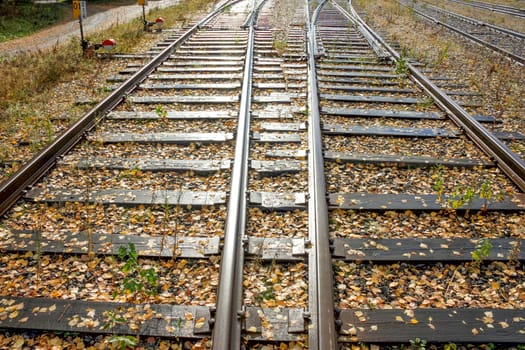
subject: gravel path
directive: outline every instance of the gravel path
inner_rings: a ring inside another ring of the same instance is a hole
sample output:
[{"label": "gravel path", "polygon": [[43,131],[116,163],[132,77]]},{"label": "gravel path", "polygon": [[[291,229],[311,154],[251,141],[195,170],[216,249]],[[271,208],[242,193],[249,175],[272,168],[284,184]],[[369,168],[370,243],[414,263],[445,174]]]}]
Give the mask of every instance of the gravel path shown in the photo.
[{"label": "gravel path", "polygon": [[[23,52],[29,52],[41,50],[47,50],[59,45],[67,42],[74,36],[80,37],[80,32],[78,20],[73,20],[40,31],[31,36],[16,39],[0,43],[0,57],[11,56]],[[83,21],[84,35],[94,32],[128,21],[134,18],[142,16],[142,7],[134,4],[105,9],[95,8],[95,6],[87,5],[88,17]],[[168,7],[177,4],[180,0],[160,0],[156,1],[150,1],[147,9]],[[89,15],[94,12],[96,13]]]}]

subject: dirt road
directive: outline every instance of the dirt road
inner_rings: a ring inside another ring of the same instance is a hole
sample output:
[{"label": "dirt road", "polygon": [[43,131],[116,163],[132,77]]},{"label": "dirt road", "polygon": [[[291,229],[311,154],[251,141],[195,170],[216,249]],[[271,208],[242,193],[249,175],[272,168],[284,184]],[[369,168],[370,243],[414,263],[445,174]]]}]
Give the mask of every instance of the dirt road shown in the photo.
[{"label": "dirt road", "polygon": [[[0,58],[15,55],[20,52],[37,51],[44,51],[67,42],[73,37],[80,37],[79,20],[71,20],[71,21],[42,30],[30,36],[16,39],[6,42],[0,43]],[[90,16],[90,4],[87,9],[88,17],[83,21],[84,35],[101,30],[120,23],[126,22],[134,18],[142,16],[142,7],[136,4],[133,4],[104,9],[105,8],[97,8],[97,12]],[[162,0],[150,1],[146,9],[163,8],[177,4],[181,0]]]}]

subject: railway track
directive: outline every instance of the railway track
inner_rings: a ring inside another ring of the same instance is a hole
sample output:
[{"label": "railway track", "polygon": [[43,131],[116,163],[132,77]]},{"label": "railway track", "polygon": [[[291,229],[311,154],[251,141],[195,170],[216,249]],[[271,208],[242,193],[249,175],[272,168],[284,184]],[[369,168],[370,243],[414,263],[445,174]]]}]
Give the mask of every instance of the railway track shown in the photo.
[{"label": "railway track", "polygon": [[525,64],[525,51],[524,53],[525,34],[494,25],[471,18],[457,14],[427,3],[419,3],[412,1],[399,1],[403,6],[407,6],[413,9],[415,13],[435,23],[443,26],[475,42],[502,54],[521,64]]},{"label": "railway track", "polygon": [[476,1],[471,1],[467,2],[456,0],[450,0],[459,4],[469,6],[503,14],[510,15],[518,17],[525,18],[525,9],[521,8],[518,8],[510,6],[498,4],[488,3]]},{"label": "railway track", "polygon": [[525,340],[523,265],[525,164],[463,109],[369,29],[346,3],[327,2],[320,4],[271,0],[263,2],[234,2],[224,5],[186,31],[175,31],[172,37],[144,55],[128,56],[129,66],[113,79],[114,92],[0,187],[3,243],[0,326],[8,332],[62,332],[102,335],[119,345],[140,341],[141,346],[155,348],[171,344],[194,349],[283,348],[337,349],[363,343],[388,345],[414,342],[522,344]]}]

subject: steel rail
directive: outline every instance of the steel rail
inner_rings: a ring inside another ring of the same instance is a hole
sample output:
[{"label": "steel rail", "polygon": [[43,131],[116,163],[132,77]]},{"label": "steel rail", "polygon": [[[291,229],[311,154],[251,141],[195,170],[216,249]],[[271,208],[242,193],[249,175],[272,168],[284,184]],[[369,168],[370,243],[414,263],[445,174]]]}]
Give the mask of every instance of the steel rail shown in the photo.
[{"label": "steel rail", "polygon": [[24,165],[13,175],[0,184],[0,216],[4,215],[22,195],[25,189],[32,185],[42,177],[55,163],[57,159],[66,153],[79,142],[81,141],[85,133],[92,129],[103,117],[106,113],[115,107],[122,101],[163,62],[169,58],[173,51],[203,25],[229,5],[241,0],[226,2],[214,10],[187,31],[179,38],[168,46],[148,63],[123,83],[113,92],[82,117]]},{"label": "steel rail", "polygon": [[[525,58],[511,52],[488,42],[448,24],[438,20],[431,16],[412,7],[411,7],[415,13],[435,23],[443,26],[448,29],[453,31],[471,40],[491,49],[496,52],[508,57],[525,66]],[[481,26],[481,22],[470,19],[475,23]],[[401,2],[399,2],[404,6],[409,7]],[[483,23],[484,26],[488,26],[489,24]],[[459,16],[455,14],[453,15]],[[522,35],[524,34],[518,33]]]},{"label": "steel rail", "polygon": [[311,20],[307,17],[308,29],[308,61],[309,98],[308,102],[309,114],[308,131],[309,151],[308,158],[309,178],[308,182],[309,194],[308,206],[309,238],[312,247],[309,252],[309,307],[310,311],[309,348],[313,350],[337,350],[337,331],[335,321],[333,291],[333,276],[331,255],[329,239],[329,228],[324,169],[324,161],[322,149],[322,140],[316,72],[315,53],[316,49],[315,42],[315,25],[319,12],[326,2],[325,0],[315,10]]},{"label": "steel rail", "polygon": [[[472,116],[422,73],[411,64],[407,62],[406,64],[410,74],[410,78],[427,93],[433,98],[435,102],[467,135],[470,139],[474,142],[487,154],[492,157],[500,168],[515,184],[521,191],[525,191],[525,161],[513,152],[502,142],[478,122]],[[352,6],[351,0],[349,0],[352,15],[390,52],[394,60],[397,61],[402,57],[363,21]],[[340,10],[345,11],[340,6]]]},{"label": "steel rail", "polygon": [[250,136],[250,119],[254,41],[255,33],[254,26],[259,9],[266,2],[263,0],[258,7],[253,6],[247,21],[243,25],[249,32],[246,53],[237,134],[230,193],[225,226],[224,243],[221,259],[217,297],[216,310],[212,335],[212,350],[241,349],[242,287],[244,253],[241,241],[245,234],[247,210],[247,195],[248,161]]}]

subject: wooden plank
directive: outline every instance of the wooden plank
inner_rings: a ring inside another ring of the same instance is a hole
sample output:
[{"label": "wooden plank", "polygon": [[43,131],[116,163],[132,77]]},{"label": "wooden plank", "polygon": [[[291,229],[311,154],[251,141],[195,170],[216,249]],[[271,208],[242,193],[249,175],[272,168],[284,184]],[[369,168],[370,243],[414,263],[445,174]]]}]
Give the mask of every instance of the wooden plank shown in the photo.
[{"label": "wooden plank", "polygon": [[105,118],[112,119],[117,119],[121,120],[126,119],[164,119],[162,118],[171,119],[232,119],[237,117],[237,113],[232,111],[221,110],[217,111],[167,111],[165,116],[161,116],[155,112],[138,112],[114,111],[109,113]]},{"label": "wooden plank", "polygon": [[301,324],[305,325],[304,309],[274,308],[260,308],[248,306],[245,311],[244,315],[243,328],[246,333],[242,335],[248,340],[253,341],[266,341],[270,339],[273,341],[290,341],[303,340],[305,328],[300,329]]},{"label": "wooden plank", "polygon": [[[347,261],[361,260],[375,262],[418,262],[441,261],[457,262],[472,261],[472,252],[475,252],[479,239],[450,238],[452,239],[428,238],[394,239],[341,238],[337,237],[333,241],[333,257]],[[525,240],[506,238],[494,238],[489,240],[493,246],[485,260],[490,261],[507,261],[511,259],[525,261],[525,251],[519,248],[525,246]]]},{"label": "wooden plank", "polygon": [[256,256],[260,259],[270,261],[274,260],[279,261],[294,261],[303,260],[305,257],[305,241],[301,238],[269,238],[249,237],[246,247],[246,251],[248,255]]},{"label": "wooden plank", "polygon": [[422,138],[433,138],[437,137],[454,138],[459,136],[454,131],[440,128],[417,128],[389,127],[363,126],[357,125],[350,127],[346,127],[340,124],[324,124],[322,130],[324,134],[331,135],[375,136],[407,137],[413,138],[417,137]]},{"label": "wooden plank", "polygon": [[483,115],[477,114],[475,114],[471,116],[477,121],[481,123],[501,123],[502,121],[495,118],[496,117]]},{"label": "wooden plank", "polygon": [[395,309],[389,310],[349,309],[341,310],[339,318],[342,323],[339,340],[345,342],[400,343],[406,343],[417,338],[432,342],[447,342],[503,343],[523,343],[525,336],[525,315],[522,309],[463,309],[417,309],[411,310]]},{"label": "wooden plank", "polygon": [[[3,311],[0,312],[0,327],[4,329],[21,329],[81,333],[114,334],[122,334],[176,338],[200,338],[204,336],[202,330],[206,329],[209,337],[209,322],[211,318],[210,308],[205,306],[189,306],[166,304],[138,304],[55,299],[45,298],[30,298],[3,296],[0,301]],[[103,327],[110,321],[106,312],[113,312],[124,317],[127,321],[107,328]],[[136,315],[138,330],[132,330],[130,326],[133,322],[133,316],[123,316],[126,315]],[[141,317],[152,313],[153,317]]]},{"label": "wooden plank", "polygon": [[444,159],[422,156],[385,155],[377,154],[366,154],[326,151],[324,154],[324,159],[329,161],[357,163],[367,163],[387,165],[392,165],[400,167],[426,167],[440,165],[447,167],[462,167],[466,168],[483,167],[494,167],[496,163],[490,162],[485,162],[477,160],[464,158],[466,159]]},{"label": "wooden plank", "polygon": [[514,132],[496,131],[492,131],[493,135],[495,136],[501,140],[511,141],[516,140],[525,140],[525,135],[524,135],[519,132]]},{"label": "wooden plank", "polygon": [[291,95],[287,93],[273,93],[269,95],[258,95],[252,96],[252,102],[255,103],[291,103]]},{"label": "wooden plank", "polygon": [[414,93],[413,89],[388,88],[382,87],[352,86],[344,85],[324,84],[320,84],[319,87],[320,88],[332,90],[341,90],[349,92],[371,92],[392,93]]},{"label": "wooden plank", "polygon": [[[380,194],[358,193],[333,193],[328,195],[329,205],[330,209],[334,209],[338,208],[342,209],[363,210],[420,210],[427,211],[447,209],[447,198],[445,195],[439,203],[437,195],[427,194],[418,195],[400,194]],[[490,201],[488,207],[485,207],[485,200],[475,197],[470,204],[458,208],[457,210],[463,211],[467,209],[474,211],[484,210],[493,211],[508,211],[512,212],[525,210],[525,194],[514,194],[516,195],[506,196],[503,201]]]},{"label": "wooden plank", "polygon": [[73,202],[100,203],[106,205],[112,204],[126,206],[149,205],[189,205],[197,207],[220,204],[224,204],[227,196],[225,192],[218,192],[161,190],[135,190],[111,189],[86,192],[86,189],[72,189],[50,188],[45,189],[37,188],[33,188],[23,197],[29,200],[39,202],[56,203]]},{"label": "wooden plank", "polygon": [[278,131],[276,132],[283,131],[303,131],[307,129],[306,123],[293,123],[263,122],[265,123],[261,123],[261,130],[268,131]]},{"label": "wooden plank", "polygon": [[194,66],[218,67],[227,67],[243,65],[238,61],[233,61],[231,62],[223,61],[218,62],[203,60],[201,61],[193,61],[189,62],[179,61],[167,61],[162,63],[163,66],[170,67],[185,67],[189,65],[190,64]]},{"label": "wooden plank", "polygon": [[280,143],[301,143],[301,135],[296,134],[274,133],[253,133],[252,140],[259,142]]},{"label": "wooden plank", "polygon": [[128,142],[141,143],[152,143],[175,144],[188,144],[193,142],[212,143],[229,141],[233,139],[233,133],[183,133],[179,134],[173,133],[152,133],[148,134],[132,133],[102,133],[94,135],[88,137],[88,139],[95,142],[112,143],[124,143]]},{"label": "wooden plank", "polygon": [[228,90],[237,89],[241,87],[240,81],[235,83],[219,83],[209,84],[211,83],[205,84],[140,84],[138,88],[145,90],[168,90],[175,89],[179,90],[184,89],[207,89]]},{"label": "wooden plank", "polygon": [[426,101],[424,99],[416,98],[405,98],[385,96],[371,96],[349,95],[339,95],[325,94],[321,94],[320,97],[322,99],[333,101],[351,102],[360,103],[381,103],[404,104],[416,104],[423,103]]},{"label": "wooden plank", "polygon": [[283,73],[253,73],[253,79],[270,80],[285,80],[285,77]]},{"label": "wooden plank", "polygon": [[307,155],[307,151],[305,150],[289,150],[277,149],[267,150],[266,155],[267,157],[286,158],[288,158],[305,159]]},{"label": "wooden plank", "polygon": [[226,49],[222,50],[219,49],[215,50],[200,49],[200,50],[196,48],[192,48],[190,49],[177,49],[177,54],[180,55],[192,56],[197,55],[210,55],[217,56],[222,55],[226,56],[235,55],[243,55],[245,54],[245,50]]},{"label": "wooden plank", "polygon": [[[355,84],[366,85],[371,83],[369,78],[351,78],[326,76],[319,76],[318,81],[322,83],[325,82],[343,84]],[[383,86],[399,86],[398,82],[392,79],[388,80],[383,79],[383,80],[376,79],[373,83],[378,83]]]},{"label": "wooden plank", "polygon": [[275,72],[283,72],[283,68],[279,65],[274,65],[276,66],[268,66],[254,67],[254,72],[262,73]]},{"label": "wooden plank", "polygon": [[130,97],[129,100],[130,102],[139,104],[161,104],[184,103],[234,103],[239,101],[240,97],[239,95],[231,96],[225,95],[221,96],[215,95],[192,96],[156,96],[134,97]]},{"label": "wooden plank", "polygon": [[287,84],[285,83],[255,83],[253,84],[254,88],[263,89],[274,89],[272,90],[281,89],[285,89],[287,88]]},{"label": "wooden plank", "polygon": [[352,72],[330,71],[318,71],[318,76],[340,77],[357,78],[382,79],[396,79],[400,76],[396,74],[392,74],[366,73]]},{"label": "wooden plank", "polygon": [[218,73],[216,72],[224,73],[241,72],[244,68],[241,66],[213,67],[199,67],[190,63],[183,67],[172,67],[164,66],[158,67],[156,71],[160,73],[184,73],[188,74],[193,72],[198,73]]},{"label": "wooden plank", "polygon": [[266,192],[255,192],[253,191],[249,193],[249,200],[251,205],[270,209],[286,211],[298,209],[304,209],[306,204],[306,197],[305,193],[288,193]]},{"label": "wooden plank", "polygon": [[207,81],[224,80],[233,80],[242,78],[242,74],[231,74],[223,73],[225,74],[217,73],[212,74],[153,74],[148,77],[148,79],[153,80],[203,80]]},{"label": "wooden plank", "polygon": [[138,255],[146,257],[160,257],[205,258],[210,255],[219,255],[219,237],[180,237],[174,238],[170,236],[148,236],[109,234],[94,232],[90,234],[83,232],[55,232],[47,233],[38,231],[20,230],[12,230],[3,240],[0,245],[5,250],[11,252],[30,251],[44,253],[75,254],[85,254],[90,251],[100,255],[118,255],[119,247],[127,247],[130,243],[134,244]]},{"label": "wooden plank", "polygon": [[170,56],[170,59],[180,62],[187,60],[191,61],[191,62],[203,60],[206,61],[244,61],[244,54],[235,56],[231,55],[194,55],[190,56],[184,55],[180,55],[178,51],[175,54]]},{"label": "wooden plank", "polygon": [[297,173],[306,170],[306,165],[304,161],[290,160],[271,160],[267,161],[257,160],[251,160],[251,168],[259,174],[263,176],[276,176],[288,173]]},{"label": "wooden plank", "polygon": [[76,160],[66,157],[58,162],[61,165],[66,165],[73,166],[80,169],[84,169],[99,168],[120,170],[135,169],[146,171],[158,172],[163,171],[192,171],[198,174],[207,174],[218,171],[231,169],[231,162],[229,159],[221,160],[192,160],[140,158],[119,158],[115,157],[105,158],[100,157],[88,158],[81,158]]},{"label": "wooden plank", "polygon": [[393,67],[389,65],[382,66],[360,65],[339,64],[339,65],[330,64],[322,62],[323,63],[317,64],[318,69],[333,70],[346,70],[369,71],[374,71],[389,72],[393,71]]},{"label": "wooden plank", "polygon": [[325,107],[321,109],[322,113],[331,115],[335,115],[351,117],[381,117],[390,118],[413,119],[430,119],[435,120],[444,118],[435,112],[428,112],[406,111],[387,110],[373,109],[355,109],[333,108],[327,108]]}]

